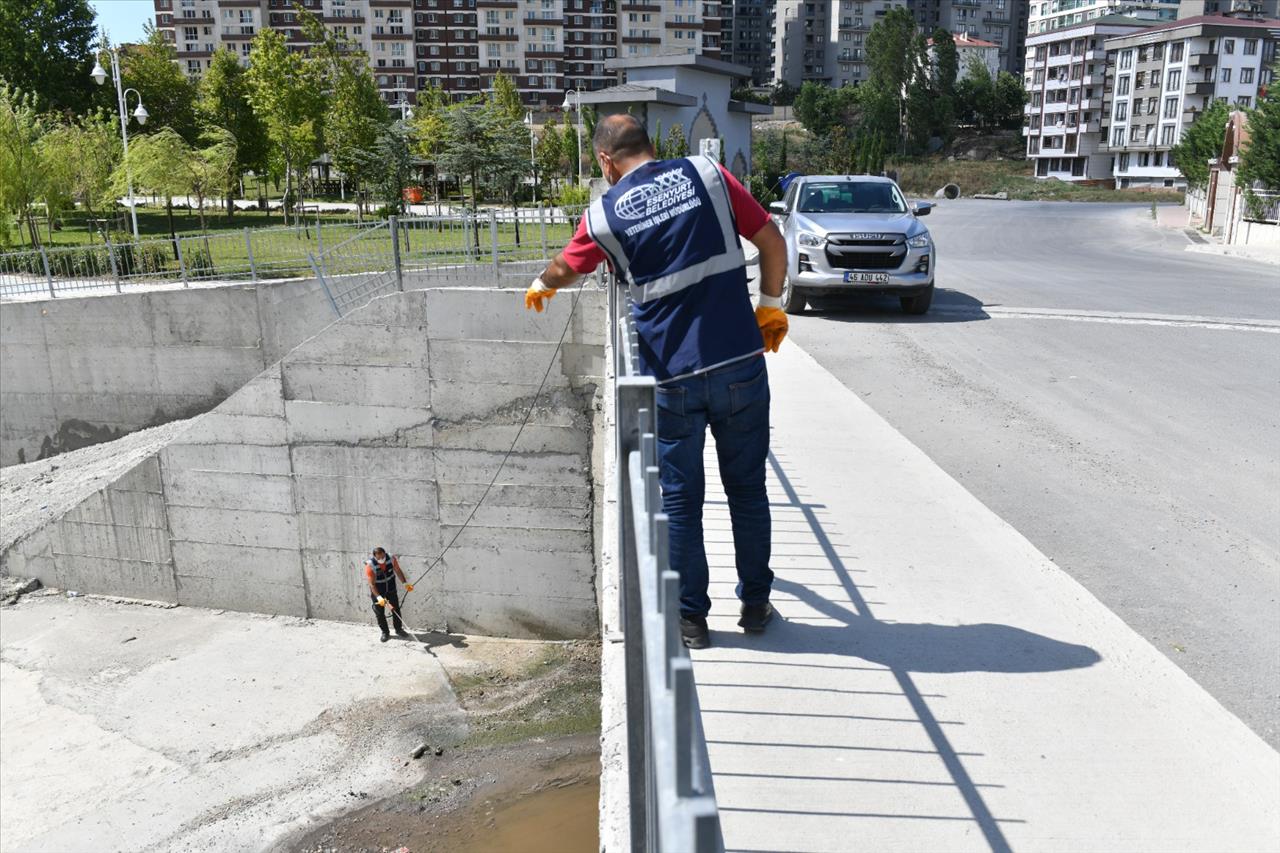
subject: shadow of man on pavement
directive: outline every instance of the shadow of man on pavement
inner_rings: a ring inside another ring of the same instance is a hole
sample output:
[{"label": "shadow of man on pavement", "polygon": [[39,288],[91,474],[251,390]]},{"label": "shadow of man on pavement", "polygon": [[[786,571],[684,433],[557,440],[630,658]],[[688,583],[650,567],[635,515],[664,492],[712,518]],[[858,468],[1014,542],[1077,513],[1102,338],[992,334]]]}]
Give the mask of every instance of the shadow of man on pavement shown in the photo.
[{"label": "shadow of man on pavement", "polygon": [[748,636],[735,632],[715,632],[714,645],[721,648],[752,648],[778,653],[808,653],[847,655],[905,672],[928,673],[953,673],[977,671],[1019,673],[1060,671],[1087,667],[1099,662],[1102,656],[1087,646],[1063,642],[1018,627],[988,623],[952,626],[926,623],[891,623],[857,614],[822,597],[799,584],[776,577],[773,589],[790,594],[841,625],[815,625],[789,621],[779,609],[779,618],[763,636]]}]

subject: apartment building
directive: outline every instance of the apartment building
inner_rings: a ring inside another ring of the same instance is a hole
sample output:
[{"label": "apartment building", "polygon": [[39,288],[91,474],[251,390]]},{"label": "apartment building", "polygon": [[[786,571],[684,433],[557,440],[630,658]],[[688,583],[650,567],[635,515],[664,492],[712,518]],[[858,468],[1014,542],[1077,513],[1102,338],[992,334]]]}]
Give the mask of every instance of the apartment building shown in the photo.
[{"label": "apartment building", "polygon": [[1237,18],[1259,19],[1263,20],[1280,18],[1280,0],[1180,0],[1177,16],[1179,19],[1198,16],[1215,15]]},{"label": "apartment building", "polygon": [[[303,7],[366,54],[384,97],[389,104],[414,103],[416,90],[435,84],[458,100],[487,90],[498,70],[512,76],[529,106],[560,106],[566,90],[594,91],[616,83],[617,73],[604,68],[609,59],[692,52],[718,58],[721,51],[722,4],[705,0],[302,0]],[[214,50],[225,46],[247,59],[255,33],[265,26],[283,33],[294,50],[309,47],[291,0],[154,0],[157,26],[177,47],[180,67],[194,77],[208,68]]]},{"label": "apartment building", "polygon": [[721,60],[751,69],[751,83],[759,87],[773,84],[773,46],[775,39],[775,0],[733,0],[722,4],[722,25]]},{"label": "apartment building", "polygon": [[865,46],[866,36],[877,21],[893,8],[908,6],[904,0],[776,0],[772,52],[772,82],[799,86],[808,81],[835,86],[860,83],[869,76]]},{"label": "apartment building", "polygon": [[1108,16],[1123,16],[1149,20],[1153,22],[1170,21],[1183,16],[1179,11],[1179,0],[1031,0],[1029,7],[1027,29],[1029,35],[1047,32]]},{"label": "apartment building", "polygon": [[938,27],[970,39],[989,42],[997,46],[999,68],[1016,74],[1022,70],[1027,30],[1028,0],[912,0],[909,4],[918,24],[927,36]]},{"label": "apartment building", "polygon": [[1272,82],[1270,70],[1280,38],[1280,21],[1235,19],[1223,16],[1199,16],[1143,29],[1106,39],[1107,67],[1102,106],[1101,135],[1106,152],[1113,158],[1113,173],[1117,187],[1184,187],[1185,181],[1168,154],[1195,118],[1215,100],[1247,108],[1255,105],[1262,89]]},{"label": "apartment building", "polygon": [[1106,39],[1147,28],[1151,22],[1123,16],[1107,16],[1028,37],[1026,50],[1024,80],[1029,97],[1025,112],[1024,134],[1027,141],[1026,153],[1037,177],[1080,182],[1112,179],[1111,155],[1104,145],[1101,134],[1103,93],[1106,75]]}]

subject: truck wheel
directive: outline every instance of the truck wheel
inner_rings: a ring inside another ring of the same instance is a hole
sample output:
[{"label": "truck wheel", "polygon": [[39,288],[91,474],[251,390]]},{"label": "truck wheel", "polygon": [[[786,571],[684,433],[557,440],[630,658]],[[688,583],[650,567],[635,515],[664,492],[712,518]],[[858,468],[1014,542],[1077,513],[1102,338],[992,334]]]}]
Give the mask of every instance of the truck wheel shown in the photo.
[{"label": "truck wheel", "polygon": [[804,296],[796,291],[793,286],[789,275],[784,277],[781,298],[781,306],[785,313],[792,315],[796,315],[800,314],[805,310],[806,304],[806,300]]},{"label": "truck wheel", "polygon": [[924,315],[930,308],[935,287],[931,284],[924,290],[910,297],[900,297],[900,303],[903,311],[910,315]]}]

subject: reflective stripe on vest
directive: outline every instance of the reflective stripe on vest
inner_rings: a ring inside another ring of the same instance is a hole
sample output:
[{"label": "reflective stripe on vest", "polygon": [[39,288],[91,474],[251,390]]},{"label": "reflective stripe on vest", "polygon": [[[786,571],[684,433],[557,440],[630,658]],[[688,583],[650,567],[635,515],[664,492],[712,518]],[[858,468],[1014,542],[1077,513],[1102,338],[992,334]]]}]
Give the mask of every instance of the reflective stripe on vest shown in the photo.
[{"label": "reflective stripe on vest", "polygon": [[[727,187],[716,163],[705,156],[684,158],[693,166],[711,204],[712,211],[722,234],[725,251],[692,264],[638,284],[631,273],[631,264],[605,212],[606,199],[616,206],[624,205],[631,194],[639,191],[642,200],[645,193],[660,194],[662,189],[655,182],[630,188],[617,199],[609,199],[609,193],[596,200],[587,210],[587,230],[592,239],[609,257],[620,280],[627,285],[631,297],[636,303],[644,304],[658,298],[678,292],[696,284],[711,276],[744,267],[745,256],[738,239]],[[659,227],[663,220],[659,220],[650,227]]]}]

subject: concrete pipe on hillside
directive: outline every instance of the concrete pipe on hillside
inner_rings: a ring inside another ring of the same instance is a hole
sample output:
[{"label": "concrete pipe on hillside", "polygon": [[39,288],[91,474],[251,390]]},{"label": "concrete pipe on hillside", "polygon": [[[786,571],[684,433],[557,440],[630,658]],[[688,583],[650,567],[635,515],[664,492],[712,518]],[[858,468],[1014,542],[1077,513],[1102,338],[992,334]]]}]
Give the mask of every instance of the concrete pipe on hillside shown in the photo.
[{"label": "concrete pipe on hillside", "polygon": [[958,185],[953,183],[949,183],[935,192],[935,198],[944,198],[953,200],[960,197],[960,189]]}]

